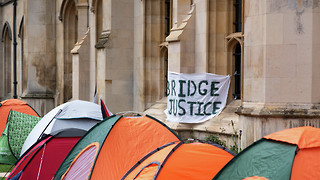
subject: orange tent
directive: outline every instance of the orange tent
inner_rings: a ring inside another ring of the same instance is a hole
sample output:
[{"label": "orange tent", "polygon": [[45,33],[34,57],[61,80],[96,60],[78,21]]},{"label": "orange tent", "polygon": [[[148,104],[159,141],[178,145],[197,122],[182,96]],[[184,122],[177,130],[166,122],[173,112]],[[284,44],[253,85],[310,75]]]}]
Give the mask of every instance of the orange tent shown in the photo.
[{"label": "orange tent", "polygon": [[17,99],[10,99],[0,102],[0,133],[1,135],[6,126],[9,113],[11,109],[22,113],[31,115],[39,117],[39,114],[30,106],[25,102]]},{"label": "orange tent", "polygon": [[282,179],[294,180],[309,179],[319,179],[320,175],[320,129],[312,127],[298,127],[295,128],[283,130],[266,136],[245,149],[230,161],[214,178],[215,180],[226,179]]},{"label": "orange tent", "polygon": [[233,155],[217,147],[211,145],[199,143],[191,144],[184,144],[177,135],[161,122],[149,116],[137,117],[126,117],[112,116],[91,129],[74,147],[59,168],[55,175],[55,179],[131,179],[135,177],[138,179],[147,179],[158,176],[157,179],[168,179],[168,177],[175,177],[172,179],[185,179],[186,176],[191,177],[197,177],[194,179],[207,179],[214,176],[233,156]]},{"label": "orange tent", "polygon": [[151,152],[151,155],[147,158],[137,162],[135,166],[122,178],[123,180],[136,179],[155,179],[162,180],[173,179],[177,180],[179,179],[183,180],[184,179],[205,180],[210,179],[216,175],[220,169],[232,159],[233,155],[220,147],[209,144],[199,143],[185,144],[182,142],[178,143],[172,144],[171,145],[161,150],[155,152]]}]

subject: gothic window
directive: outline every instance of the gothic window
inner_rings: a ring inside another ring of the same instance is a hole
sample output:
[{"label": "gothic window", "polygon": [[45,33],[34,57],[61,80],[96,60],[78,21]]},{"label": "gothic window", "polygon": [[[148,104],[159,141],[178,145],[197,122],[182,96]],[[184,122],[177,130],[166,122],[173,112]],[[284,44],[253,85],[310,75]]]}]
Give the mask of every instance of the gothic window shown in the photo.
[{"label": "gothic window", "polygon": [[229,41],[235,40],[237,43],[233,46],[230,47],[233,49],[232,66],[232,72],[234,77],[232,79],[232,83],[231,87],[233,88],[233,99],[241,99],[241,63],[242,53],[241,44],[243,40],[242,39],[242,0],[234,0],[233,3],[234,8],[233,11],[233,26],[234,24],[233,33],[228,36],[233,38]]},{"label": "gothic window", "polygon": [[171,27],[171,0],[165,0],[165,36],[167,37],[169,35]]},{"label": "gothic window", "polygon": [[[165,42],[165,38],[170,35],[171,23],[172,19],[171,0],[165,0],[164,9],[164,23],[165,21],[163,28],[164,26],[164,33],[165,31],[163,42]],[[164,96],[167,96],[166,91],[167,86],[168,70],[168,50],[166,46],[165,48],[163,48],[161,56],[162,56],[162,65],[161,63],[162,71],[162,86],[164,90]]]},{"label": "gothic window", "polygon": [[68,1],[68,4],[66,4],[64,16],[63,20],[64,32],[64,84],[64,101],[67,101],[72,98],[72,55],[70,52],[73,48],[75,44],[77,41],[78,22],[77,13],[75,2],[71,0],[72,1]]},{"label": "gothic window", "polygon": [[234,32],[242,32],[242,0],[234,0],[234,16],[235,14],[234,23]]},{"label": "gothic window", "polygon": [[241,46],[238,42],[233,53],[234,59],[234,89],[233,98],[236,99],[241,99]]},{"label": "gothic window", "polygon": [[4,28],[2,33],[3,49],[3,54],[2,65],[3,63],[2,70],[2,79],[1,77],[3,87],[2,92],[2,97],[7,98],[9,98],[11,95],[12,75],[12,61],[11,57],[12,41],[12,35],[10,27],[8,23],[5,23]]}]

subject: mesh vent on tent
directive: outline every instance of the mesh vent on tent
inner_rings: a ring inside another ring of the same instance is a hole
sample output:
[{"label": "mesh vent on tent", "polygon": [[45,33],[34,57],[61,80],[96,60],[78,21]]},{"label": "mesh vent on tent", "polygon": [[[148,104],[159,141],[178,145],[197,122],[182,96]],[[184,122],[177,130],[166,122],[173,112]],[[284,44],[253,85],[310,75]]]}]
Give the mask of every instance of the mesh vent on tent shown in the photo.
[{"label": "mesh vent on tent", "polygon": [[8,140],[9,146],[13,154],[16,158],[19,158],[22,147],[27,137],[34,127],[41,119],[40,117],[33,116],[15,111],[11,110],[7,121],[8,129]]},{"label": "mesh vent on tent", "polygon": [[87,147],[82,150],[72,163],[70,167],[63,176],[62,179],[66,180],[71,179],[69,180],[76,179],[88,179],[89,173],[91,170],[94,163],[95,158],[97,154],[97,152],[99,148],[99,143],[97,142],[96,142],[89,144]]}]

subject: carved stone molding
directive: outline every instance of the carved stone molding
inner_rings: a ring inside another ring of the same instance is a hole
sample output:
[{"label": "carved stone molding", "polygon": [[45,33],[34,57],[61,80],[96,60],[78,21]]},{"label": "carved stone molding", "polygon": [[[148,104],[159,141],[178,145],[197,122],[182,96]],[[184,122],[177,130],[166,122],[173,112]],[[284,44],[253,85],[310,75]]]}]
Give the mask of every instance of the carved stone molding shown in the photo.
[{"label": "carved stone molding", "polygon": [[109,38],[110,34],[110,30],[105,30],[104,32],[103,30],[100,36],[96,45],[95,44],[95,48],[100,49],[105,48],[105,44],[106,44]]},{"label": "carved stone molding", "polygon": [[79,48],[80,50],[81,46],[84,42],[89,33],[90,29],[88,27],[88,29],[84,36],[82,37],[84,38],[82,38],[76,43],[74,47],[71,51],[72,54],[78,54],[79,52]]},{"label": "carved stone molding", "polygon": [[319,118],[320,116],[320,110],[315,108],[313,109],[301,109],[281,108],[265,108],[267,107],[261,108],[257,108],[259,109],[253,108],[247,108],[241,107],[237,110],[237,114],[240,115],[246,116],[250,116],[271,117],[276,117],[295,118]]},{"label": "carved stone molding", "polygon": [[193,17],[193,14],[195,10],[195,5],[193,5],[192,4],[191,9],[188,13],[188,16],[184,19],[179,27],[177,27],[177,23],[174,24],[172,30],[171,28],[169,36],[166,37],[166,41],[169,42],[180,41],[180,37],[183,32],[185,29],[187,25],[189,20]]},{"label": "carved stone molding", "polygon": [[226,48],[227,48],[229,44],[235,40],[239,42],[241,46],[242,47],[243,47],[244,41],[244,36],[242,32],[239,32],[230,34],[229,35],[225,37],[226,41]]}]

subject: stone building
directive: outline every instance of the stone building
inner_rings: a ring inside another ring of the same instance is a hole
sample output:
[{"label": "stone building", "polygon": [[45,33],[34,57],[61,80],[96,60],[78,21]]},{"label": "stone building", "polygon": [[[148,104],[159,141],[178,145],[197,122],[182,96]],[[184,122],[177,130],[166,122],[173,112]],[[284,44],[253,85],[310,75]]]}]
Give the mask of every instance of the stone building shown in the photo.
[{"label": "stone building", "polygon": [[[320,30],[320,8],[319,0],[54,0],[0,0],[0,27],[1,31],[0,54],[0,99],[11,98],[15,96],[28,102],[42,115],[58,105],[72,99],[80,99],[93,101],[95,92],[97,96],[103,98],[112,112],[134,111],[153,115],[167,124],[185,137],[203,138],[209,133],[219,133],[223,137],[237,137],[243,148],[265,135],[286,128],[305,125],[320,127],[319,121],[320,83],[320,37],[316,35]],[[232,75],[228,98],[228,104],[220,115],[204,123],[196,124],[170,123],[166,118],[163,112],[166,107],[166,80],[168,71],[184,73],[201,73],[206,72],[224,75]]]}]

